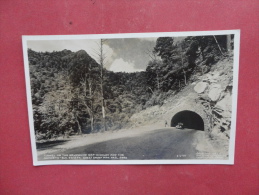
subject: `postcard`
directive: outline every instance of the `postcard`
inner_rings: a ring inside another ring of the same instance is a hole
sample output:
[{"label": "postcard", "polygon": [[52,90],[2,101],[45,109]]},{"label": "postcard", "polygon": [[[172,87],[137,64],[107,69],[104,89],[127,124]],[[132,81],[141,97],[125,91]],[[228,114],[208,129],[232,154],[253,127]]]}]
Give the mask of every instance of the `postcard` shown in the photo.
[{"label": "postcard", "polygon": [[101,164],[227,164],[234,164],[238,78],[240,35],[239,29],[218,31],[142,33],[120,34],[22,36],[23,47],[29,121],[33,161],[33,165],[74,164],[96,165]]}]

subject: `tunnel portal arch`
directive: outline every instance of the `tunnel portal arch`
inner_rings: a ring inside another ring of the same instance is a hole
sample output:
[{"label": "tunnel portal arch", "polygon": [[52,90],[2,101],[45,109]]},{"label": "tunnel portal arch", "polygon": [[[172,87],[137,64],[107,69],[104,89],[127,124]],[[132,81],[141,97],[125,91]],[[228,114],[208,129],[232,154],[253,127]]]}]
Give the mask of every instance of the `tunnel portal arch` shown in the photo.
[{"label": "tunnel portal arch", "polygon": [[178,112],[172,117],[171,122],[171,127],[173,127],[177,126],[178,123],[183,123],[185,128],[192,129],[200,130],[204,131],[205,127],[203,119],[200,115],[193,111],[187,110],[183,110],[179,112]]}]

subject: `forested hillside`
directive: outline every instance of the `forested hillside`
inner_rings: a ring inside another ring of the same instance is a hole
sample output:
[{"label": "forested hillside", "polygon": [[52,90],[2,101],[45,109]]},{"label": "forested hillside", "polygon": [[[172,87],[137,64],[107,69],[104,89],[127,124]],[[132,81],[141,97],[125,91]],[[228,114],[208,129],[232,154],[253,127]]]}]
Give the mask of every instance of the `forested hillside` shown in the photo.
[{"label": "forested hillside", "polygon": [[90,133],[107,130],[112,130],[130,126],[129,120],[132,115],[151,106],[158,105],[162,105],[165,99],[176,94],[191,82],[195,75],[199,76],[208,72],[215,63],[222,58],[227,58],[233,46],[231,40],[234,38],[229,35],[223,35],[219,36],[203,36],[187,37],[178,42],[172,37],[161,37],[157,39],[156,44],[152,51],[149,51],[150,61],[146,66],[146,71],[132,73],[114,72],[106,70],[103,66],[101,61],[97,62],[84,51],[72,52],[68,50],[48,52],[36,52],[30,49],[28,50],[31,84],[31,90],[34,118],[35,131],[37,139],[46,139],[60,135],[66,135],[76,133]]}]

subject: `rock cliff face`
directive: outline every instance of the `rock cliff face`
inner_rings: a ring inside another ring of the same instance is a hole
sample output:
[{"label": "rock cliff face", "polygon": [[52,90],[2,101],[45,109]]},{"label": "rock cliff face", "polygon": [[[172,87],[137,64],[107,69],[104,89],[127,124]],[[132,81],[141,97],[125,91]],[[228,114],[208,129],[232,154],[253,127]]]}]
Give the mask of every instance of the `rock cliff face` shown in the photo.
[{"label": "rock cliff face", "polygon": [[[216,64],[212,71],[206,74],[199,78],[200,81],[195,85],[194,89],[198,95],[198,102],[203,105],[204,109],[209,111],[208,114],[211,119],[211,126],[208,132],[212,135],[218,135],[222,134],[226,137],[229,138],[231,122],[232,100],[232,92],[233,74],[232,67],[233,61],[224,60]],[[204,87],[201,91],[199,86],[207,86],[206,88]]]},{"label": "rock cliff face", "polygon": [[[202,118],[204,125],[204,130],[208,138],[214,142],[220,147],[228,148],[228,142],[230,137],[232,106],[232,94],[233,72],[233,61],[228,59],[223,59],[211,67],[211,69],[208,73],[201,75],[195,75],[189,80],[193,81],[178,93],[165,100],[163,105],[151,107],[136,114],[131,117],[131,120],[136,127],[144,124],[157,123],[161,123],[161,126],[165,126],[166,122],[170,127],[177,122],[173,119],[176,114],[183,116],[175,117],[182,121],[184,117],[193,117],[190,115],[183,115],[186,113],[195,113],[193,116],[197,114]],[[197,123],[194,120],[193,123]]]}]

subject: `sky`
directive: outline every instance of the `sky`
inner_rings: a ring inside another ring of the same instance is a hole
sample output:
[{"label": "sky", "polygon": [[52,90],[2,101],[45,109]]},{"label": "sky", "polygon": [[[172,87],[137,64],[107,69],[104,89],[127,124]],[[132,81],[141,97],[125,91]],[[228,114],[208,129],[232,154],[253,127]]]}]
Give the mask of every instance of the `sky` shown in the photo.
[{"label": "sky", "polygon": [[[145,70],[150,58],[146,52],[149,50],[151,51],[155,45],[157,38],[113,38],[111,39],[106,39],[104,46],[104,52],[106,57],[105,64],[105,68],[112,71],[117,72],[137,72]],[[98,62],[98,58],[95,52],[99,52],[100,39],[76,39],[72,40],[27,40],[27,47],[35,51],[40,52],[46,52],[61,51],[65,49],[70,50],[74,52],[81,50],[85,50],[88,54]]]}]

